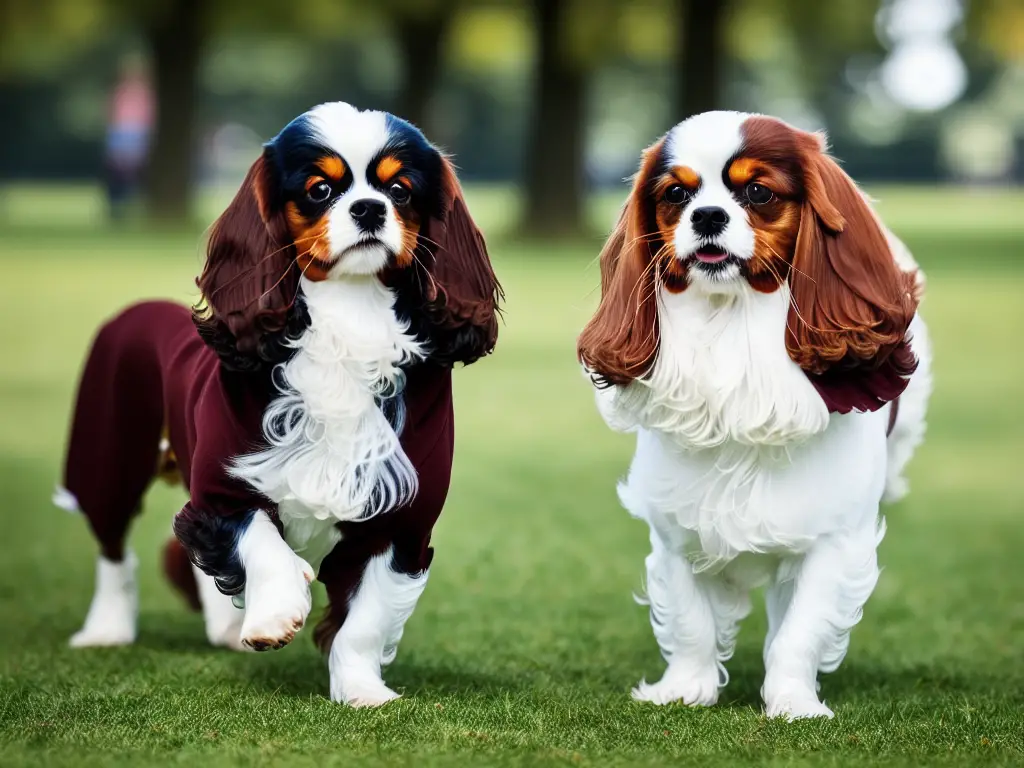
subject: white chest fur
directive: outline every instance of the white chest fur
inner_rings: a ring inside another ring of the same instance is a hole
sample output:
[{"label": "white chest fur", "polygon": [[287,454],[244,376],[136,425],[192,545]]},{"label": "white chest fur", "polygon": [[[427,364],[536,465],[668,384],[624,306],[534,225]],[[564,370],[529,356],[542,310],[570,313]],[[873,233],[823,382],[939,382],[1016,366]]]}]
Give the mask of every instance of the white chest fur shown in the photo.
[{"label": "white chest fur", "polygon": [[277,504],[289,545],[316,568],[340,537],[335,523],[368,518],[409,501],[417,491],[417,477],[399,442],[400,438],[379,407],[377,400],[400,392],[404,385],[401,365],[422,356],[422,350],[393,312],[393,294],[373,276],[315,282],[302,280],[302,286],[311,325],[294,344],[298,352],[277,371],[283,392],[269,405],[263,419],[263,431],[269,447],[259,452],[236,458],[231,472]]},{"label": "white chest fur", "polygon": [[845,525],[880,497],[885,474],[885,413],[832,416],[800,368],[788,357],[783,339],[790,295],[785,287],[774,293],[707,296],[694,291],[659,296],[660,350],[653,372],[646,380],[597,393],[599,409],[612,428],[638,432],[637,451],[627,481],[620,486],[620,498],[631,513],[661,528],[671,522],[678,547],[700,568],[719,568],[744,552],[800,553],[819,536]]},{"label": "white chest fur", "polygon": [[730,442],[762,446],[790,446],[824,430],[829,424],[828,410],[800,368],[789,357],[785,349],[785,325],[790,299],[788,286],[768,295],[750,290],[737,294],[707,296],[693,286],[682,294],[661,293],[659,297],[659,353],[650,376],[627,387],[599,393],[597,404],[614,429],[638,425],[664,434],[682,448],[691,450],[720,446]]}]

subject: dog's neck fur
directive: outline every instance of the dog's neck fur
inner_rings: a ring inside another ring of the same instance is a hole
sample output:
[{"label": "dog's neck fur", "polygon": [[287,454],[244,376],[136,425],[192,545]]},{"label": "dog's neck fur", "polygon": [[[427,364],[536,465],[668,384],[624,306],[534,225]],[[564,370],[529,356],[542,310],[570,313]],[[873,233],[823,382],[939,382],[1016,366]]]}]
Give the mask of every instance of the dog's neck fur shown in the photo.
[{"label": "dog's neck fur", "polygon": [[[292,343],[297,352],[274,372],[281,393],[269,404],[262,421],[268,448],[236,458],[230,471],[278,505],[283,523],[306,521],[315,528],[314,520],[333,523],[364,519],[387,511],[411,500],[417,491],[417,476],[399,441],[404,413],[402,366],[422,358],[424,352],[393,311],[394,294],[374,276],[355,276],[317,282],[301,279],[301,289],[311,322],[305,332]],[[379,404],[391,399],[393,417],[390,422]]]},{"label": "dog's neck fur", "polygon": [[746,289],[730,294],[708,294],[694,284],[680,294],[659,291],[658,310],[660,333],[658,356],[649,377],[598,395],[599,406],[610,424],[622,428],[637,426],[661,433],[683,450],[701,450],[732,443],[749,446],[791,446],[825,430],[829,423],[828,409],[799,366],[790,359],[785,347],[785,325],[790,299],[788,286],[769,294]]}]

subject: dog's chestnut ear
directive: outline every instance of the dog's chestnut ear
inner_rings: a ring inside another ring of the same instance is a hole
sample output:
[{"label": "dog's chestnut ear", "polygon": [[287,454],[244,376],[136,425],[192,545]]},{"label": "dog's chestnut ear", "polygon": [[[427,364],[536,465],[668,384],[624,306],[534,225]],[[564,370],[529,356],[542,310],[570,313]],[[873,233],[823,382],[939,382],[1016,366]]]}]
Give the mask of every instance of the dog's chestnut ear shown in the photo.
[{"label": "dog's chestnut ear", "polygon": [[874,411],[899,396],[917,365],[906,336],[917,307],[915,273],[900,271],[883,228],[855,183],[824,150],[820,136],[799,133],[806,192],[790,277],[792,303],[787,324],[786,345],[790,355],[806,372],[832,411]]},{"label": "dog's chestnut ear", "polygon": [[654,225],[649,216],[651,189],[655,169],[661,157],[664,143],[663,139],[645,150],[632,189],[615,228],[606,242],[600,256],[601,298],[597,311],[579,336],[577,348],[578,358],[599,385],[626,385],[648,373],[658,352],[659,340],[655,271],[652,265],[653,253],[650,235]]}]

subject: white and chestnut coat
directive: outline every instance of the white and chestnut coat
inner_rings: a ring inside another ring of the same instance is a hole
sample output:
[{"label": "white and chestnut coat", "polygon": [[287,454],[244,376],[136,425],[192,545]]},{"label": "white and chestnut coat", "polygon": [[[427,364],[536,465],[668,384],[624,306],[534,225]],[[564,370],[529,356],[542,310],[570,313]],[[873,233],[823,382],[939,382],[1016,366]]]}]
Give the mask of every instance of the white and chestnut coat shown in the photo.
[{"label": "white and chestnut coat", "polygon": [[848,650],[849,634],[878,578],[876,549],[884,531],[878,503],[905,493],[902,470],[923,436],[930,383],[930,352],[925,327],[916,312],[924,281],[905,247],[885,229],[853,182],[825,152],[823,139],[767,117],[714,111],[689,118],[647,150],[619,223],[601,255],[602,297],[598,310],[579,338],[578,356],[596,387],[598,408],[611,428],[637,434],[636,454],[618,495],[628,511],[649,524],[652,552],[647,559],[647,593],[654,632],[668,667],[659,683],[638,685],[634,697],[658,703],[714,704],[728,677],[724,665],[733,652],[739,622],[750,611],[749,589],[767,584],[768,635],[764,645],[766,676],[762,690],[768,714],[795,717],[832,715],[818,697],[817,672],[835,670]]}]

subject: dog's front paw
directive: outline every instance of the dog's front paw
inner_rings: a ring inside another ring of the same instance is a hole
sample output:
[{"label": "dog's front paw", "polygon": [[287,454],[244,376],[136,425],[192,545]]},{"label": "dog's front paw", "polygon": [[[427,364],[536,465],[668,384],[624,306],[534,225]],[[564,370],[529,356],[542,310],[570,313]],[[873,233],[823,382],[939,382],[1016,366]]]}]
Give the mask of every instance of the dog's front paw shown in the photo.
[{"label": "dog's front paw", "polygon": [[649,685],[644,679],[632,690],[632,699],[662,705],[677,701],[681,701],[688,706],[711,706],[717,703],[719,691],[718,665],[711,665],[707,668],[694,667],[680,664],[668,668],[660,681]]},{"label": "dog's front paw", "polygon": [[768,717],[774,717],[784,718],[790,721],[801,719],[824,717],[831,718],[835,715],[831,709],[818,699],[817,693],[812,689],[796,681],[788,681],[770,686],[766,684],[763,694],[766,706],[766,713]]},{"label": "dog's front paw", "polygon": [[310,584],[315,576],[312,568],[300,557],[291,554],[292,561],[274,568],[248,570],[246,574],[245,601],[245,615],[241,629],[241,645],[256,651],[262,651],[282,648],[293,640],[297,632],[302,628],[311,608]]}]

